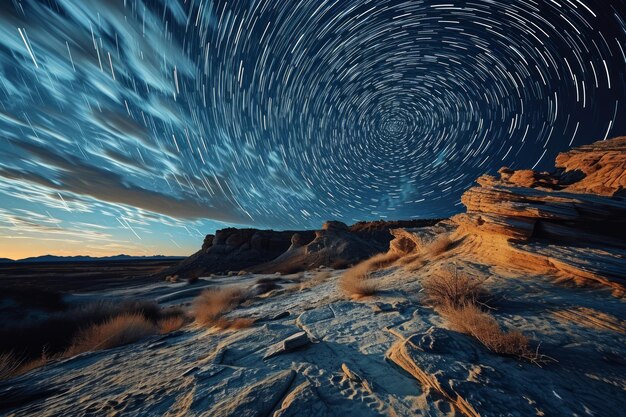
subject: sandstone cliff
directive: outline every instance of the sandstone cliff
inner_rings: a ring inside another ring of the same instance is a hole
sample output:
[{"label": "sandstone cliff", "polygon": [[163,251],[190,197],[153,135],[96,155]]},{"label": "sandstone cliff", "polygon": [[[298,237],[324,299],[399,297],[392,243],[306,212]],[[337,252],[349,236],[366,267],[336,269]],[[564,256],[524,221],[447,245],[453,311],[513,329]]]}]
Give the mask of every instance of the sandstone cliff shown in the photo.
[{"label": "sandstone cliff", "polygon": [[[611,287],[618,295],[623,293],[626,283],[626,201],[624,197],[626,184],[626,136],[584,146],[559,154],[556,160],[557,171],[550,173],[527,170],[514,171],[507,168],[499,169],[498,176],[484,175],[477,180],[478,185],[468,190],[461,198],[468,211],[440,224],[438,232],[448,232],[459,244],[456,252],[467,251],[479,262],[543,274],[580,283],[596,282]],[[424,236],[433,235],[433,230],[402,230],[394,231],[397,241],[391,245],[408,245],[408,252],[424,245]]]},{"label": "sandstone cliff", "polygon": [[213,273],[220,274],[243,270],[259,273],[292,273],[322,266],[330,266],[336,268],[344,268],[378,253],[387,251],[393,237],[389,231],[394,228],[403,227],[416,228],[435,224],[439,220],[411,220],[409,221],[384,221],[362,222],[349,226],[337,221],[328,221],[318,231],[282,231],[228,228],[217,231],[215,235],[206,235],[201,250],[177,265],[163,272],[159,276],[177,276],[182,279],[192,278]]}]

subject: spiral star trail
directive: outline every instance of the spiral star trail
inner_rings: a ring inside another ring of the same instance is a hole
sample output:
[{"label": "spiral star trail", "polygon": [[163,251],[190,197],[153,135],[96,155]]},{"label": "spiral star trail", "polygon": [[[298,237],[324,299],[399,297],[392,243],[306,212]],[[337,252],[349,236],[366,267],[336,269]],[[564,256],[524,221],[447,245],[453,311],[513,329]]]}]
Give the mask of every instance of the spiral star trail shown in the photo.
[{"label": "spiral star trail", "polygon": [[317,228],[326,220],[404,219],[446,216],[461,211],[460,196],[482,173],[492,173],[501,167],[548,169],[558,151],[626,133],[626,5],[625,1],[553,0],[396,1],[378,0],[327,1],[323,0],[240,1],[202,0],[141,1],[137,0],[10,0],[0,5],[0,126],[3,138],[0,153],[0,246],[24,251],[36,238],[40,252],[46,247],[62,252],[116,253],[122,250],[173,253],[192,252],[204,234],[229,224],[282,229]]}]

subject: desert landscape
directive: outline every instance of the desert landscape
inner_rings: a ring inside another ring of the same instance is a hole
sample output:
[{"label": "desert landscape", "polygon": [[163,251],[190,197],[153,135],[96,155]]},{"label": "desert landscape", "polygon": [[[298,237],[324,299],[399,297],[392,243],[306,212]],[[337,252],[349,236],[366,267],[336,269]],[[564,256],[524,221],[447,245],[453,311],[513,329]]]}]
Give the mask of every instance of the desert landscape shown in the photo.
[{"label": "desert landscape", "polygon": [[77,279],[40,281],[27,272],[26,287],[19,286],[18,266],[2,265],[0,307],[4,318],[0,330],[0,414],[8,416],[346,416],[619,416],[626,407],[626,198],[626,136],[570,149],[559,154],[552,172],[501,168],[496,176],[483,175],[463,195],[464,212],[445,219],[357,223],[351,226],[330,219],[320,230],[283,232],[228,228],[206,237],[199,251],[187,259],[145,266],[113,283],[97,278],[107,266],[101,262],[81,267],[90,272]]},{"label": "desert landscape", "polygon": [[626,0],[0,0],[0,417],[626,417]]}]

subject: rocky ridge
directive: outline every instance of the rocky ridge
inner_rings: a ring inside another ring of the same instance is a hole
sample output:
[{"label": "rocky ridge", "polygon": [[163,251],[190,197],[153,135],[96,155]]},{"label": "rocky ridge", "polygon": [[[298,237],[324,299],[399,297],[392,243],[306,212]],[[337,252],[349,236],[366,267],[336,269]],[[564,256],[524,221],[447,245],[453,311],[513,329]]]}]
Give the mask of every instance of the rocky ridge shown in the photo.
[{"label": "rocky ridge", "polygon": [[338,221],[328,221],[318,231],[283,231],[227,228],[217,231],[215,235],[207,235],[200,250],[177,265],[159,274],[160,277],[173,276],[183,279],[233,272],[245,271],[259,273],[292,273],[322,266],[331,266],[335,268],[344,268],[378,253],[387,251],[393,237],[390,233],[391,229],[401,227],[420,227],[433,225],[439,220],[413,220],[411,221],[384,221],[360,222],[350,226]]}]

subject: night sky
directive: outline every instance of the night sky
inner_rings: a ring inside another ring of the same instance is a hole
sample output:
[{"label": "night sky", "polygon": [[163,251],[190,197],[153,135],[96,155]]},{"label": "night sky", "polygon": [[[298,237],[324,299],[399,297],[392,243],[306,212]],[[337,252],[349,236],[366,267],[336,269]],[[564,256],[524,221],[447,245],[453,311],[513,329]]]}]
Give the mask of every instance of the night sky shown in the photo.
[{"label": "night sky", "polygon": [[232,224],[281,229],[319,228],[328,218],[346,221],[440,217],[463,211],[459,198],[481,173],[494,173],[499,167],[550,169],[558,151],[626,133],[626,3],[622,0],[344,0],[159,0],[1,0],[0,13],[0,257],[19,257],[43,254],[188,254],[198,249],[205,234]]}]

